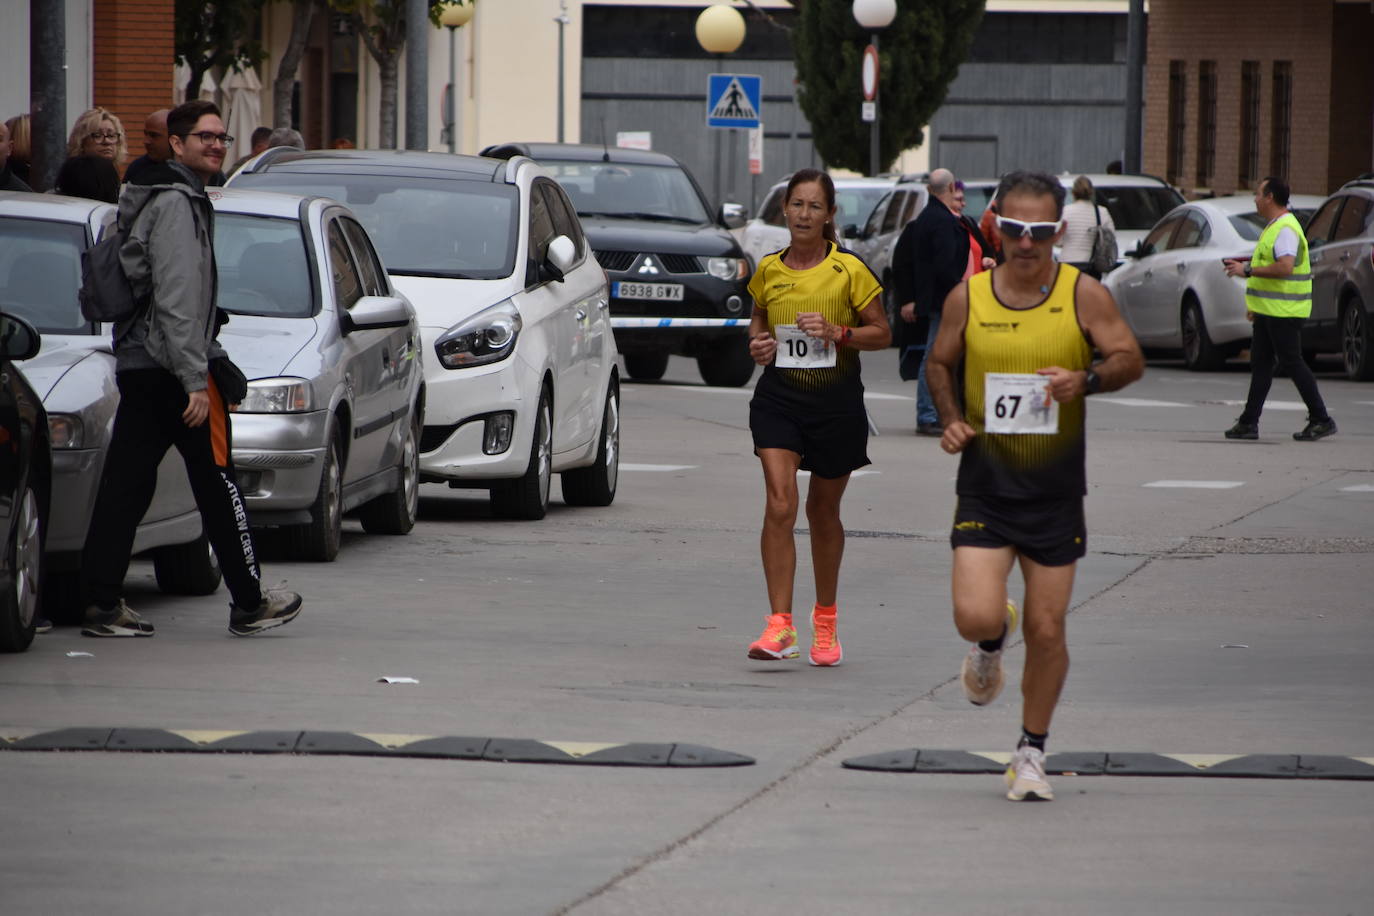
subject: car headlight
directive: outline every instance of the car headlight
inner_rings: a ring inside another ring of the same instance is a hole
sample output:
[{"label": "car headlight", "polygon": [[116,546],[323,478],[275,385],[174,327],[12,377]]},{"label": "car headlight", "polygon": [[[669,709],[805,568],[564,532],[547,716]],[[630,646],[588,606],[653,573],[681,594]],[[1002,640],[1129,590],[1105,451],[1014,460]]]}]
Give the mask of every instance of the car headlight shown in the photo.
[{"label": "car headlight", "polygon": [[313,409],[313,392],[310,384],[306,379],[292,378],[269,378],[249,381],[247,394],[235,410],[240,413],[286,413],[305,412]]},{"label": "car headlight", "polygon": [[485,365],[510,357],[523,324],[519,311],[513,304],[507,301],[484,310],[448,330],[437,339],[434,346],[439,361],[445,368],[456,369]]},{"label": "car headlight", "polygon": [[723,280],[734,280],[743,279],[748,276],[748,261],[743,258],[721,257],[703,258],[707,272],[711,275]]},{"label": "car headlight", "polygon": [[80,418],[74,415],[58,413],[48,414],[48,422],[51,447],[55,449],[78,449],[82,447],[83,427]]}]

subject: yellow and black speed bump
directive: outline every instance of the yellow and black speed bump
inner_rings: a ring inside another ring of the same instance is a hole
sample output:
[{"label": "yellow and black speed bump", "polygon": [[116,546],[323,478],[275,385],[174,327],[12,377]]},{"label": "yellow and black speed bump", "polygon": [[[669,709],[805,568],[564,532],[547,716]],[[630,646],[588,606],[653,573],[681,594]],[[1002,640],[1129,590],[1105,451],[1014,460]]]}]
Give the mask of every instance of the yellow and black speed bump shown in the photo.
[{"label": "yellow and black speed bump", "polygon": [[[1229,755],[1165,754],[1132,752],[1063,752],[1046,755],[1046,773],[1064,775],[1110,775],[1155,777],[1200,776],[1243,778],[1296,778],[1338,780],[1374,780],[1374,757],[1280,754]],[[976,752],[953,750],[904,749],[843,760],[842,766],[852,769],[894,772],[960,774],[1002,773],[1010,762],[1011,752]]]},{"label": "yellow and black speed bump", "polygon": [[257,731],[253,732],[132,728],[68,728],[46,731],[0,728],[0,751],[112,751],[135,752],[283,754],[411,757],[531,763],[656,767],[715,767],[753,765],[753,757],[693,744],[675,743],[594,743],[501,738],[457,737],[323,731]]}]

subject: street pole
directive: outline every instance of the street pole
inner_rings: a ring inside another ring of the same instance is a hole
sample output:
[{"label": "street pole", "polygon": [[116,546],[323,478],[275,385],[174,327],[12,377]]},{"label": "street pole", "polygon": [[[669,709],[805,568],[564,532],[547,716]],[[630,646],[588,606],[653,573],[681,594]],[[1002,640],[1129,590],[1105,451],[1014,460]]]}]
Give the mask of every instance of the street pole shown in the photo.
[{"label": "street pole", "polygon": [[66,114],[65,13],[65,0],[30,0],[30,60],[31,162],[29,183],[35,191],[44,191],[54,186],[57,174],[65,157],[67,118]]},{"label": "street pole", "polygon": [[1127,94],[1125,110],[1124,160],[1123,171],[1128,174],[1139,174],[1143,169],[1142,155],[1143,70],[1145,53],[1145,31],[1144,0],[1130,0],[1128,19],[1127,50]]},{"label": "street pole", "polygon": [[456,26],[448,26],[449,36],[449,84],[448,103],[449,109],[447,113],[449,121],[448,148],[451,154],[457,152],[457,138],[458,128],[456,95],[457,97],[456,74]]},{"label": "street pole", "polygon": [[560,15],[554,19],[558,25],[558,69],[557,92],[557,141],[561,143],[565,142],[565,43],[565,28],[571,21],[567,14],[566,0],[560,0]]},{"label": "street pole", "polygon": [[412,150],[424,150],[428,148],[428,114],[427,110],[428,62],[428,0],[406,0],[406,86],[405,101],[406,105],[405,148]]},{"label": "street pole", "polygon": [[[870,177],[877,177],[879,169],[880,117],[880,95],[878,83],[875,80],[874,91],[874,118],[871,123],[870,134]],[[871,40],[876,56],[879,46],[879,36],[875,30],[871,35]]]}]

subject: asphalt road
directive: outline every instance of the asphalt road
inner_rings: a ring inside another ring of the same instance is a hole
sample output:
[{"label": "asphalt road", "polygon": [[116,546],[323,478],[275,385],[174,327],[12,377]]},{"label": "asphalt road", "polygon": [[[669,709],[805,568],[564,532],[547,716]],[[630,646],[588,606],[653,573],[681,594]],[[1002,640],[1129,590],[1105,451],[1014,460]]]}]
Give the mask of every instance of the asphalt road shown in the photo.
[{"label": "asphalt road", "polygon": [[[576,755],[627,743],[696,745],[753,757],[753,766],[640,768],[369,756],[0,750],[0,913],[17,914],[697,914],[1352,914],[1373,912],[1374,780],[1058,775],[1053,804],[1008,803],[999,775],[869,772],[841,767],[841,760],[905,749],[1008,753],[1018,733],[1020,644],[1008,651],[1009,689],[988,709],[969,706],[954,680],[964,649],[949,619],[947,534],[956,461],[913,433],[913,385],[898,381],[891,352],[866,356],[874,465],[852,480],[843,512],[850,533],[840,595],[845,665],[832,669],[746,659],[767,608],[756,556],[762,482],[747,434],[747,391],[703,388],[692,363],[674,358],[666,382],[625,384],[620,497],[605,511],[555,506],[542,523],[493,521],[478,495],[426,486],[420,524],[408,538],[367,538],[353,521],[336,564],[265,563],[265,578],[302,591],[307,605],[296,623],[251,640],[229,637],[225,593],[197,600],[159,595],[148,563],[134,564],[128,600],[159,627],[154,640],[90,640],[62,628],[0,663],[0,735],[11,741],[64,728],[143,728],[188,732],[348,732],[372,735],[554,740]],[[1257,443],[1223,441],[1247,387],[1244,366],[1204,376],[1158,362],[1136,386],[1089,403],[1089,556],[1081,563],[1068,630],[1073,664],[1050,739],[1051,752],[1374,758],[1374,598],[1374,387],[1320,375],[1340,435],[1313,445],[1290,440],[1304,418],[1290,382],[1277,380]],[[799,537],[798,618],[812,598],[805,531]]]}]

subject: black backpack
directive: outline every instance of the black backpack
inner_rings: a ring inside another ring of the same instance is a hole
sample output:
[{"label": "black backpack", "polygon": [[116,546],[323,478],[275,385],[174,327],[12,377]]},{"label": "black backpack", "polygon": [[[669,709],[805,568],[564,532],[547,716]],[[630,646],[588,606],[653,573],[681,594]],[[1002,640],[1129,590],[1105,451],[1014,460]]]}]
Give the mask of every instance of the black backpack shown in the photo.
[{"label": "black backpack", "polygon": [[140,207],[127,226],[117,223],[115,229],[81,254],[82,280],[79,297],[82,314],[89,322],[119,322],[134,317],[148,301],[149,297],[136,298],[120,259],[120,249],[128,241],[132,224],[141,211]]}]

